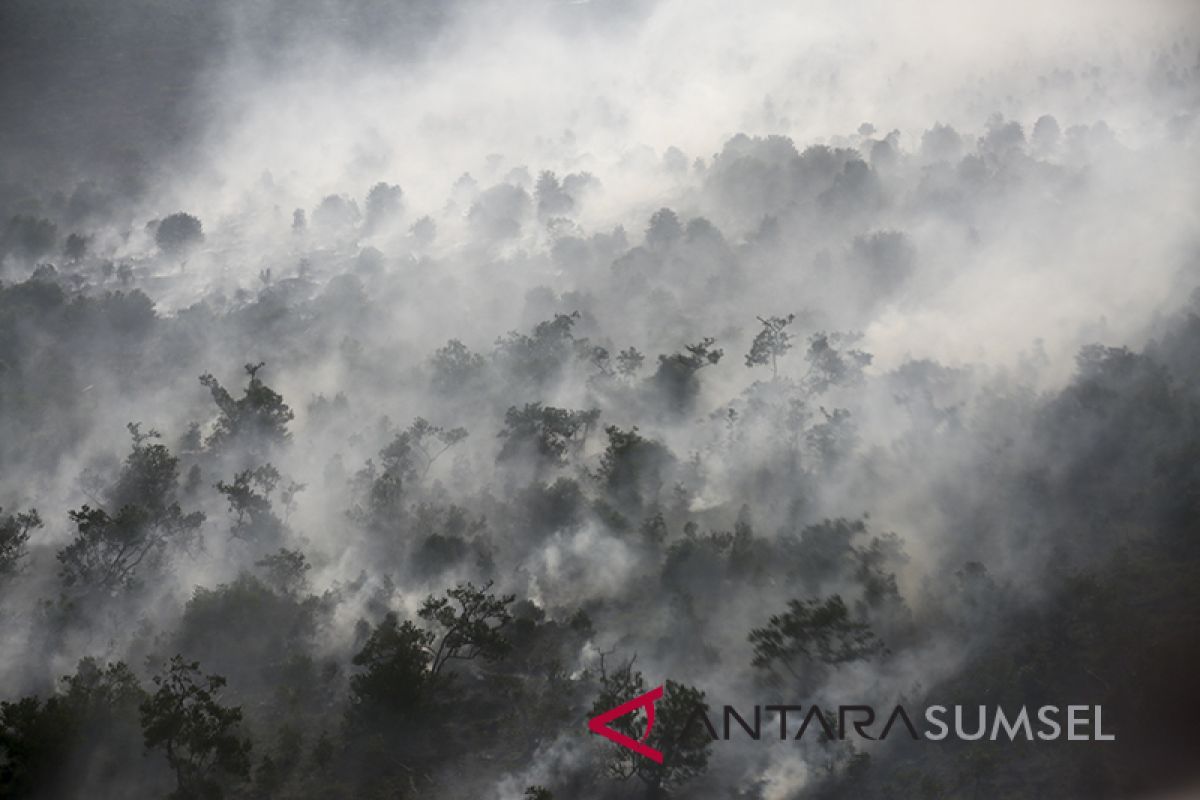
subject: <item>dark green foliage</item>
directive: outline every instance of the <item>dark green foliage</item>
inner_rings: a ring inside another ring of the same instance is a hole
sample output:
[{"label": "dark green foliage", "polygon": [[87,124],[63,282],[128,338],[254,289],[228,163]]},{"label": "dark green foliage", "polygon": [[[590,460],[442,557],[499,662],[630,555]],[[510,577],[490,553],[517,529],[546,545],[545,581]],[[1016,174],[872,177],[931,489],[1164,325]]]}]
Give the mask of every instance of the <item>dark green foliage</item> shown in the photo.
[{"label": "dark green foliage", "polygon": [[683,233],[683,229],[675,212],[668,208],[661,208],[651,216],[645,235],[647,247],[653,250],[666,250],[679,241]]},{"label": "dark green foliage", "polygon": [[490,662],[505,656],[511,646],[502,630],[512,621],[508,608],[516,598],[512,595],[497,596],[488,592],[493,583],[489,582],[479,589],[470,583],[461,584],[445,593],[445,597],[427,597],[417,615],[437,632],[437,646],[431,650],[430,672],[436,679],[451,661],[469,661],[480,658]]},{"label": "dark green foliage", "polygon": [[59,691],[44,700],[30,696],[14,702],[0,702],[0,795],[7,798],[44,798],[74,796],[76,791],[86,791],[89,787],[79,785],[84,773],[100,774],[115,782],[123,780],[135,781],[143,766],[139,745],[138,708],[145,696],[134,675],[122,662],[103,665],[90,657],[80,661],[75,674],[61,679]]},{"label": "dark green foliage", "polygon": [[723,356],[723,350],[713,347],[715,339],[711,337],[706,337],[698,343],[684,347],[685,352],[659,356],[658,368],[652,379],[654,385],[660,393],[667,407],[678,413],[687,413],[691,411],[699,391],[699,384],[696,374],[702,368],[717,364]]},{"label": "dark green foliage", "polygon": [[519,498],[521,518],[530,531],[546,533],[572,528],[583,521],[587,506],[587,499],[580,484],[571,478],[559,477],[551,484],[534,483],[524,490]]},{"label": "dark green foliage", "polygon": [[[211,668],[231,679],[239,692],[259,691],[265,693],[283,690],[287,672],[295,660],[309,658],[309,648],[321,617],[320,599],[301,593],[303,574],[292,555],[274,556],[274,577],[286,585],[278,587],[246,573],[213,589],[197,587],[187,604],[173,640],[173,647],[187,657],[200,659]],[[303,689],[309,693],[317,687],[308,686]],[[279,562],[280,557],[288,562],[286,566]]]},{"label": "dark green foliage", "polygon": [[503,630],[513,620],[509,608],[515,597],[489,594],[491,583],[479,588],[467,582],[447,591],[444,597],[427,597],[417,615],[427,627],[422,628],[390,611],[371,632],[363,646],[354,657],[353,664],[362,669],[350,678],[352,722],[361,727],[409,721],[428,710],[436,703],[445,701],[453,675],[446,669],[451,662],[494,661],[503,657],[511,646]]},{"label": "dark green foliage", "polygon": [[152,571],[160,567],[170,547],[187,547],[204,520],[202,512],[183,513],[176,498],[178,490],[178,461],[163,444],[152,442],[160,435],[155,431],[142,433],[138,424],[130,423],[129,428],[134,443],[118,478],[105,494],[105,501],[115,512],[85,505],[68,513],[78,532],[71,543],[59,551],[60,576],[67,587],[85,592],[108,594],[136,586],[139,572]]},{"label": "dark green foliage", "polygon": [[159,223],[155,233],[155,242],[164,253],[177,256],[184,254],[203,240],[202,224],[198,218],[183,212],[177,212],[166,217]]},{"label": "dark green foliage", "polygon": [[827,470],[832,470],[843,464],[853,452],[858,440],[857,431],[849,412],[844,409],[835,409],[829,413],[823,406],[818,409],[824,419],[806,430],[804,436],[806,443],[819,463]]},{"label": "dark green foliage", "polygon": [[[606,745],[609,753],[604,765],[609,775],[618,780],[626,780],[635,776],[645,784],[648,798],[665,797],[706,771],[713,741],[702,723],[689,724],[698,711],[704,713],[708,711],[704,693],[694,687],[666,680],[662,697],[656,704],[654,726],[645,744],[663,753],[663,763],[659,764],[616,744]],[[595,716],[645,693],[647,689],[642,673],[633,669],[632,660],[609,673],[602,660],[600,670],[600,692],[593,703],[590,715]],[[646,732],[646,718],[643,710],[620,717],[609,724],[613,729],[636,740],[642,740]]]},{"label": "dark green foliage", "polygon": [[627,431],[614,426],[604,428],[609,441],[601,458],[597,476],[609,496],[624,508],[636,509],[646,502],[653,501],[658,494],[665,479],[665,473],[674,465],[674,459],[669,450],[660,443],[641,436],[636,425]]},{"label": "dark green foliage", "polygon": [[155,691],[141,704],[140,710],[146,749],[162,749],[176,779],[176,789],[172,796],[177,800],[217,800],[226,796],[226,788],[249,778],[251,742],[238,732],[243,717],[240,707],[225,707],[218,699],[226,679],[217,675],[203,675],[198,662],[187,662],[176,654],[162,673],[154,676]]},{"label": "dark green foliage", "polygon": [[510,407],[505,415],[505,427],[499,435],[506,440],[497,459],[502,460],[519,456],[534,455],[551,464],[560,464],[565,462],[568,452],[582,447],[592,427],[599,418],[601,412],[597,409],[575,411],[532,403],[520,408]]},{"label": "dark green foliage", "polygon": [[853,384],[861,379],[863,369],[871,363],[872,355],[852,347],[859,337],[849,334],[821,332],[811,335],[805,355],[808,367],[802,382],[806,389],[816,395],[833,387]]},{"label": "dark green foliage", "polygon": [[257,375],[265,363],[244,365],[249,380],[242,397],[235,400],[210,373],[200,376],[200,383],[208,388],[220,413],[214,430],[206,442],[209,447],[219,448],[235,441],[253,451],[288,442],[291,437],[288,427],[295,415],[281,396],[265,384]]},{"label": "dark green foliage", "polygon": [[452,395],[471,388],[472,384],[481,378],[486,365],[482,356],[472,352],[459,340],[453,338],[443,347],[437,350],[431,359],[432,383],[434,390],[444,395]]},{"label": "dark green foliage", "polygon": [[374,232],[396,222],[403,213],[403,193],[400,186],[379,182],[372,187],[367,196],[365,206],[365,223],[368,232]]},{"label": "dark green foliage", "polygon": [[879,652],[882,646],[868,624],[854,619],[839,595],[834,595],[824,600],[791,600],[785,613],[771,616],[766,627],[754,629],[748,638],[754,649],[753,665],[774,672],[777,667],[785,668],[794,678],[809,677],[804,672],[809,665],[836,665],[869,657]]},{"label": "dark green foliage", "polygon": [[396,434],[392,440],[380,453],[380,466],[369,460],[364,468],[356,475],[355,482],[364,496],[364,504],[351,511],[351,516],[365,525],[381,530],[392,530],[407,513],[406,502],[415,495],[420,483],[427,475],[437,459],[467,438],[468,432],[463,428],[446,429],[432,425],[418,416],[408,428]]},{"label": "dark green foliage", "polygon": [[414,510],[412,528],[424,537],[411,558],[416,574],[425,577],[435,576],[464,563],[474,554],[477,565],[485,564],[488,559],[487,547],[481,537],[487,527],[484,517],[474,517],[465,509],[456,505],[443,506],[421,502]]},{"label": "dark green foliage", "polygon": [[617,373],[626,378],[631,378],[639,372],[645,359],[644,355],[632,347],[619,352],[617,358]]},{"label": "dark green foliage", "polygon": [[535,197],[537,205],[537,216],[543,220],[571,213],[574,207],[574,202],[570,195],[564,191],[556,175],[551,171],[542,171],[538,177],[535,189]]},{"label": "dark green foliage", "polygon": [[230,534],[235,538],[259,543],[270,548],[283,537],[283,524],[273,512],[270,497],[280,478],[278,471],[269,463],[253,469],[247,469],[235,475],[232,484],[219,481],[214,485],[217,491],[227,499],[230,513],[235,516]]},{"label": "dark green foliage", "polygon": [[89,244],[89,238],[76,233],[72,233],[67,238],[64,245],[63,252],[64,256],[69,260],[73,262],[77,262],[83,259],[87,252]]},{"label": "dark green foliage", "polygon": [[[411,467],[396,465],[401,469],[410,469],[421,477],[425,477],[436,461],[453,447],[464,441],[468,436],[468,431],[461,427],[449,429],[431,424],[421,417],[417,417],[406,431],[399,435],[394,445],[402,451],[407,447],[411,447],[416,454]],[[386,467],[390,464],[385,450],[384,461]]]},{"label": "dark green foliage", "polygon": [[431,687],[436,680],[430,671],[431,650],[435,637],[432,632],[421,629],[408,620],[401,622],[395,613],[389,612],[373,631],[353,659],[353,664],[361,670],[350,678],[351,717],[360,725],[405,718],[422,710],[431,699]]},{"label": "dark green foliage", "polygon": [[564,369],[578,355],[577,342],[572,331],[580,316],[577,311],[570,314],[556,314],[554,318],[537,324],[530,335],[513,332],[496,341],[495,359],[498,365],[515,381],[539,387],[546,385],[561,375]]},{"label": "dark green foliage", "polygon": [[42,522],[36,510],[5,515],[0,507],[0,578],[11,576],[19,569],[20,563],[27,553],[27,545],[31,531],[42,527]]},{"label": "dark green foliage", "polygon": [[794,313],[784,317],[757,318],[763,327],[753,340],[750,351],[744,358],[747,367],[770,365],[773,377],[778,375],[778,359],[786,354],[792,347],[791,336],[787,331],[788,326],[796,319]]},{"label": "dark green foliage", "polygon": [[281,548],[278,552],[256,561],[255,565],[263,571],[265,582],[275,591],[285,595],[298,595],[306,591],[308,586],[307,572],[312,568],[302,551]]}]

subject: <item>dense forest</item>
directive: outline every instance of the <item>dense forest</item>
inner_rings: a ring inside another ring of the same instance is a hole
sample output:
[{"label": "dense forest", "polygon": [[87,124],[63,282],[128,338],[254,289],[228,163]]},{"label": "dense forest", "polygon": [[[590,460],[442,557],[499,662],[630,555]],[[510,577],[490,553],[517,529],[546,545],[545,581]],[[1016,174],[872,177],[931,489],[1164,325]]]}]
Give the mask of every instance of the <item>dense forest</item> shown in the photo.
[{"label": "dense forest", "polygon": [[[819,134],[799,121],[803,97],[745,89],[754,114],[700,125],[690,142],[650,138],[669,92],[586,104],[545,125],[536,100],[518,124],[473,96],[479,119],[406,88],[394,140],[368,108],[392,69],[456,87],[489,14],[518,14],[525,39],[576,44],[587,81],[614,67],[589,49],[622,49],[667,25],[681,41],[701,42],[713,29],[674,3],[487,10],[479,4],[304,4],[291,24],[279,3],[130,6],[108,19],[66,1],[10,4],[0,25],[5,64],[0,229],[0,796],[16,798],[829,798],[1168,798],[1200,779],[1200,226],[1200,53],[1186,25],[1101,58],[1053,51],[1022,102],[982,79],[940,107],[859,113],[844,127],[825,105]],[[711,738],[692,723],[694,710],[771,705],[1101,706],[1116,742],[928,741],[776,736]],[[589,733],[586,720],[659,685],[665,689],[648,743],[667,754],[661,765]],[[292,119],[297,88],[328,111],[309,131],[272,129],[265,119]],[[98,35],[54,43],[53,12]],[[336,53],[370,61],[334,104],[347,74]],[[214,85],[241,98],[213,113]],[[122,56],[144,45],[153,71]]]}]

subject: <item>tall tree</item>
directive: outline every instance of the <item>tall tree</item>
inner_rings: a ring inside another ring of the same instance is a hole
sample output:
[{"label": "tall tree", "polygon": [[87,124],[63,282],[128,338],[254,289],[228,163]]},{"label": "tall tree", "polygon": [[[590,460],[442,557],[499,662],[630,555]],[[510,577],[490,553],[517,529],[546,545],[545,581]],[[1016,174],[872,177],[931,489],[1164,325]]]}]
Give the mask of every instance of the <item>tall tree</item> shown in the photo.
[{"label": "tall tree", "polygon": [[791,337],[787,330],[796,317],[793,313],[783,317],[757,317],[763,327],[753,340],[750,351],[745,357],[746,367],[761,366],[771,364],[773,378],[778,376],[778,359],[786,354],[792,347]]},{"label": "tall tree", "polygon": [[132,448],[116,481],[101,498],[109,509],[85,505],[68,513],[77,530],[72,541],[57,554],[62,581],[69,587],[106,593],[133,586],[137,581],[139,571],[160,566],[170,545],[187,546],[205,520],[202,512],[183,513],[178,501],[178,461],[165,446],[155,441],[160,435],[154,429],[143,433],[137,423],[128,425],[133,441]]},{"label": "tall tree", "polygon": [[[711,738],[705,726],[695,723],[695,714],[708,711],[704,693],[694,687],[667,680],[664,685],[662,699],[656,703],[653,727],[646,736],[648,721],[643,711],[624,715],[609,724],[612,728],[663,753],[661,765],[616,743],[609,748],[604,767],[611,777],[623,782],[635,776],[645,785],[647,799],[654,800],[664,797],[706,771],[711,749]],[[647,692],[642,672],[634,670],[632,659],[615,670],[608,672],[602,656],[600,667],[600,692],[593,704],[591,715],[596,716]]]},{"label": "tall tree", "polygon": [[240,707],[226,707],[219,702],[220,690],[225,686],[225,678],[215,675],[203,675],[198,662],[187,662],[177,654],[170,661],[163,672],[152,679],[158,689],[141,704],[141,717],[146,749],[163,749],[177,782],[174,800],[219,800],[224,797],[226,787],[249,778],[251,742],[239,732],[242,715]]},{"label": "tall tree", "polygon": [[220,412],[215,428],[207,441],[208,447],[220,447],[234,439],[254,452],[270,446],[284,444],[292,438],[287,426],[294,418],[294,413],[279,394],[266,385],[258,375],[266,363],[260,362],[256,364],[247,364],[243,367],[250,378],[241,398],[235,399],[210,373],[199,376],[200,383],[210,390],[212,397]]},{"label": "tall tree", "polygon": [[748,638],[754,650],[753,666],[773,671],[779,665],[795,678],[804,679],[806,665],[836,665],[866,658],[882,651],[882,645],[867,623],[853,618],[839,594],[824,600],[791,600],[785,613],[771,616],[766,627],[753,629]]}]

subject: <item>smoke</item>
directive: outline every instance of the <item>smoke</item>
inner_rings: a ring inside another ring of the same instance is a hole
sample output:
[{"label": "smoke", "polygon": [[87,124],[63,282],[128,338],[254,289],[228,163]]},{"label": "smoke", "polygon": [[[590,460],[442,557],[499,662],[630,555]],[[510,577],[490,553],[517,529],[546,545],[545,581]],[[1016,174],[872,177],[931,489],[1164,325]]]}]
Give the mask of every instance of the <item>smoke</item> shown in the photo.
[{"label": "smoke", "polygon": [[[997,653],[1028,630],[1083,628],[1063,587],[1107,579],[1124,549],[1183,558],[1195,414],[1198,108],[1197,8],[1185,2],[927,3],[920,15],[885,2],[580,2],[312,3],[97,10],[98,43],[47,34],[53,13],[68,12],[68,33],[91,19],[73,4],[5,8],[3,100],[0,256],[0,516],[36,506],[44,521],[12,576],[1,569],[0,674],[11,695],[46,693],[85,656],[130,663],[145,679],[178,650],[224,671],[260,752],[292,764],[280,727],[344,737],[330,781],[359,770],[403,786],[518,797],[532,784],[592,797],[620,796],[594,749],[574,735],[594,698],[599,658],[633,658],[652,686],[669,678],[703,689],[712,703],[755,702],[767,691],[890,703],[961,683]],[[482,716],[462,743],[408,734],[394,764],[351,735],[347,697],[370,634],[389,612],[418,621],[426,598],[467,581],[516,598],[514,656],[455,675]],[[888,645],[880,658],[812,667],[794,681],[757,667],[747,637],[797,601],[836,595]],[[138,579],[82,600],[62,553],[86,531],[67,509],[120,510],[134,483],[160,531],[184,527],[166,509],[204,514],[194,531],[135,564]],[[727,743],[691,795],[785,798],[854,789],[851,754]],[[148,456],[129,421],[160,432],[176,472],[137,482]],[[789,346],[755,362],[753,344],[774,317],[785,321]],[[303,552],[305,569],[277,582],[281,548]],[[887,779],[901,775],[893,750],[867,745]],[[510,719],[490,705],[498,695],[531,705]],[[921,763],[949,785],[953,753]],[[1019,640],[1049,675],[1064,663]]]}]

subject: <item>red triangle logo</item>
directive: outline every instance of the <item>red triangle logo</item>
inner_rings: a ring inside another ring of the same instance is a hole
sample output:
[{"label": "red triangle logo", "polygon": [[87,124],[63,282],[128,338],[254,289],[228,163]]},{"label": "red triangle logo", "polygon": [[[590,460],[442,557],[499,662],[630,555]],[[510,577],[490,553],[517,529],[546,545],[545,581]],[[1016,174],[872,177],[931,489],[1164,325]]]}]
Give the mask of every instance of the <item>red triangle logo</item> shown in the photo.
[{"label": "red triangle logo", "polygon": [[[659,764],[663,764],[663,753],[645,744],[651,733],[655,720],[655,702],[662,697],[663,687],[659,686],[633,699],[595,717],[588,721],[588,729]],[[646,709],[647,721],[646,731],[639,742],[609,727],[609,723],[642,708]]]}]

